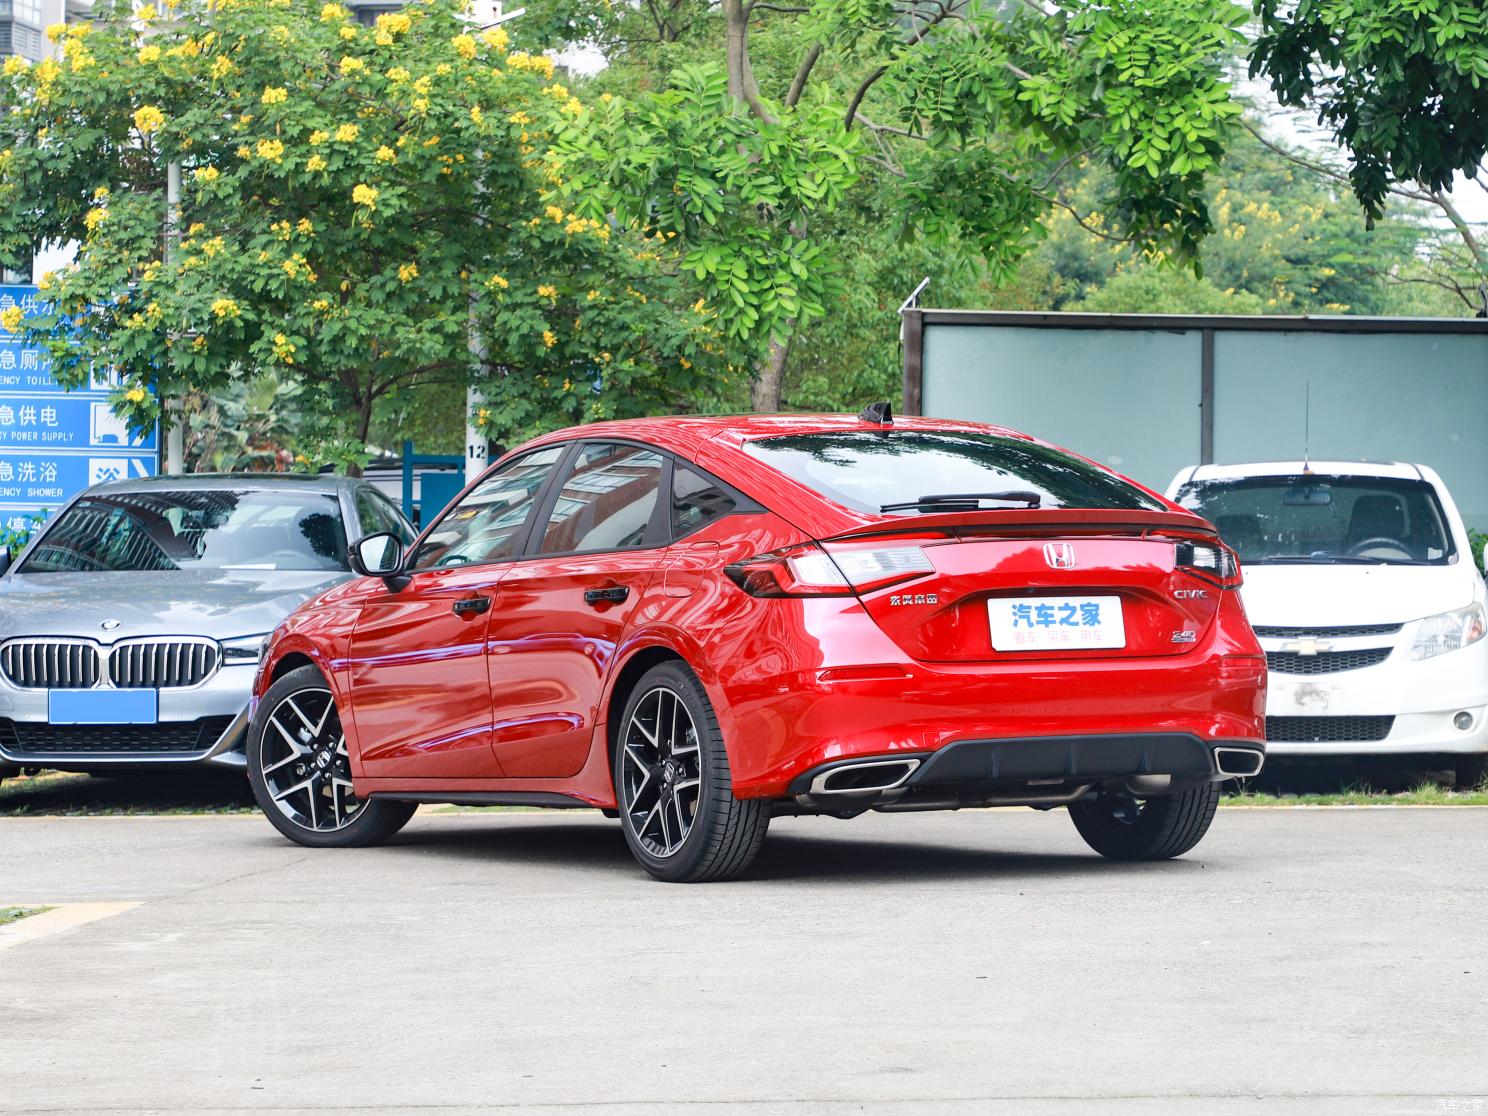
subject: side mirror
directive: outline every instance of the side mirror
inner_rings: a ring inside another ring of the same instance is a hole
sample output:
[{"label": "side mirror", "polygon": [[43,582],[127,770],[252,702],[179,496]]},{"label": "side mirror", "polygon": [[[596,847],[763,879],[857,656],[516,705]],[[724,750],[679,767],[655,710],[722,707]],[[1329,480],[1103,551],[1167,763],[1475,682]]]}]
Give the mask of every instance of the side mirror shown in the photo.
[{"label": "side mirror", "polygon": [[403,573],[404,550],[400,539],[391,532],[378,532],[362,537],[353,545],[350,556],[350,563],[356,572],[365,576],[378,576],[386,579],[399,576]]}]

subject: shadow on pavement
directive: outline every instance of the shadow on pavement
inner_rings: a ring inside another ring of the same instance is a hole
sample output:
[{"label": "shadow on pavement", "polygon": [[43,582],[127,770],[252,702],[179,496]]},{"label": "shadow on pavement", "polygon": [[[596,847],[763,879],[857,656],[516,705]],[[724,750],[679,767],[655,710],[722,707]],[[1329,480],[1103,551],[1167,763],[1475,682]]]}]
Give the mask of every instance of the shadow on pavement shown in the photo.
[{"label": "shadow on pavement", "polygon": [[[1110,876],[1114,872],[1182,872],[1203,870],[1200,864],[1178,860],[1135,866],[1104,860],[1095,854],[1042,853],[1001,849],[994,811],[982,814],[985,826],[964,831],[985,847],[867,837],[863,830],[852,832],[853,822],[838,822],[841,834],[802,832],[795,822],[773,828],[757,861],[740,882],[786,882],[822,878],[871,882],[962,879]],[[616,821],[523,825],[524,815],[505,815],[500,824],[483,825],[467,817],[457,826],[414,829],[399,835],[379,855],[402,856],[448,855],[525,866],[544,865],[584,871],[621,872],[642,879],[643,873],[631,857]],[[1049,817],[1051,827],[1069,826],[1064,816]],[[1064,831],[1051,829],[1051,842]]]},{"label": "shadow on pavement", "polygon": [[8,778],[0,785],[0,815],[63,816],[193,813],[232,813],[256,810],[245,775],[230,771],[191,771],[159,769],[101,776],[46,771],[37,776]]}]

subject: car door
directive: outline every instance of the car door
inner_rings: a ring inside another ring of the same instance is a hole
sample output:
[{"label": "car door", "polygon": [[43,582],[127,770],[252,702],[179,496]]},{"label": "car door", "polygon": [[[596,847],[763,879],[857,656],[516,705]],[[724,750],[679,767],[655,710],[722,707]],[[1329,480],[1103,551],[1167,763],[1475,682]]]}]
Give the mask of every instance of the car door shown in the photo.
[{"label": "car door", "polygon": [[661,452],[632,443],[582,442],[549,493],[527,557],[511,565],[503,581],[489,631],[489,673],[493,707],[492,746],[505,776],[556,778],[575,775],[584,765],[592,742],[604,680],[631,613],[658,572],[669,533],[669,506],[658,498],[666,462]]},{"label": "car door", "polygon": [[379,590],[364,604],[352,635],[350,650],[351,701],[363,775],[380,778],[454,779],[500,777],[501,771],[491,749],[491,700],[486,663],[486,634],[498,586],[526,543],[545,483],[567,447],[553,446],[521,456],[487,476],[444,513],[418,545],[405,585]]}]

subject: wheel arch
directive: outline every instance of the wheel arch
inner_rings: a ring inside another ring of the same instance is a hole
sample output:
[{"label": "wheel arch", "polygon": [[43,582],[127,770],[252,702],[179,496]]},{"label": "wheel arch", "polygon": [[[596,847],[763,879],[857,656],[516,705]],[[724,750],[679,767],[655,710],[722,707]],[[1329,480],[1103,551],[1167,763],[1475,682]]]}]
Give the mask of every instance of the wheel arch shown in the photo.
[{"label": "wheel arch", "polygon": [[608,771],[613,772],[615,753],[619,738],[619,722],[631,694],[642,676],[652,668],[667,662],[680,662],[696,675],[697,671],[687,659],[674,648],[665,644],[652,644],[637,649],[617,670],[605,708],[605,744]]}]

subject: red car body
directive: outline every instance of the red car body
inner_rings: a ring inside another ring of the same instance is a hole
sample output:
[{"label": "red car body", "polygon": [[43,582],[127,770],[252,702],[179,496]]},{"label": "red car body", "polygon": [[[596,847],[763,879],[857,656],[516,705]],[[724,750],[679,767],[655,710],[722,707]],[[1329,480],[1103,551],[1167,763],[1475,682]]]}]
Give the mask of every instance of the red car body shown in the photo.
[{"label": "red car body", "polygon": [[[872,421],[838,416],[748,416],[631,420],[558,431],[511,452],[503,463],[539,447],[578,441],[618,441],[652,448],[719,478],[746,498],[740,509],[666,545],[417,571],[400,582],[361,576],[304,605],[278,628],[263,658],[255,694],[298,665],[318,666],[340,707],[356,796],[616,807],[610,731],[635,680],[654,663],[678,657],[697,675],[718,718],[737,797],[812,803],[813,780],[847,759],[941,756],[939,786],[1020,781],[1032,785],[1167,771],[1218,779],[1217,747],[1241,747],[1259,769],[1263,747],[1265,662],[1231,581],[1178,563],[1185,545],[1221,549],[1212,525],[1143,488],[1152,505],[1139,510],[980,507],[906,515],[850,509],[745,450],[752,441],[797,434],[880,430]],[[751,558],[818,543],[837,553],[885,542],[920,547],[935,570],[889,587],[822,596],[754,596],[740,587]],[[1097,592],[1120,596],[1127,621],[1124,648],[1010,652],[992,648],[986,602],[999,597]],[[893,431],[984,432],[1021,439],[1015,432],[968,423],[912,418],[895,421]],[[585,600],[595,590],[617,590],[620,602]],[[1176,760],[1165,750],[1175,740],[1187,748]],[[1054,567],[1072,546],[1073,568]]]}]

